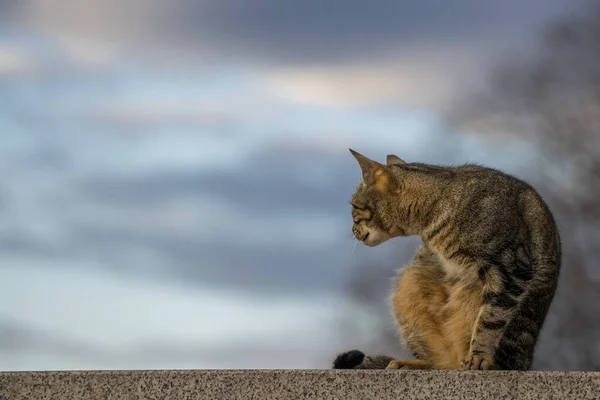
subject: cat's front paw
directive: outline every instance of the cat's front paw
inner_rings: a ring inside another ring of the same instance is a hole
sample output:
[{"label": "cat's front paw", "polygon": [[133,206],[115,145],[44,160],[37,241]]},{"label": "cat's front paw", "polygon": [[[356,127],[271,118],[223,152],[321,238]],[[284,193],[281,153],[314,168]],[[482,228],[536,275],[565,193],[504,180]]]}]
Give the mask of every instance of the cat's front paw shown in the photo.
[{"label": "cat's front paw", "polygon": [[468,357],[462,362],[461,367],[464,370],[488,370],[497,369],[493,357],[486,354],[478,354],[470,353]]},{"label": "cat's front paw", "polygon": [[395,369],[402,370],[421,370],[432,369],[433,365],[426,361],[422,360],[392,360],[386,367],[387,370]]},{"label": "cat's front paw", "polygon": [[403,368],[406,364],[406,362],[401,360],[394,360],[390,362],[386,368],[387,369],[403,369]]}]

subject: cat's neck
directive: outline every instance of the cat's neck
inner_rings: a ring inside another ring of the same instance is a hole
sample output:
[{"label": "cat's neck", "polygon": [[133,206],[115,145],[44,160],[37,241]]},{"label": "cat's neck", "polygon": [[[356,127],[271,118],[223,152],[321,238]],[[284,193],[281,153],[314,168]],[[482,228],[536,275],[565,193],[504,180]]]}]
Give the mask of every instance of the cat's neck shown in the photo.
[{"label": "cat's neck", "polygon": [[443,209],[446,208],[446,199],[444,195],[444,189],[449,183],[442,177],[435,177],[429,176],[425,178],[421,177],[417,177],[406,179],[402,191],[397,194],[403,197],[403,206],[401,218],[404,222],[404,230],[407,235],[417,235],[422,237],[436,224],[438,219],[435,217],[443,214]]}]

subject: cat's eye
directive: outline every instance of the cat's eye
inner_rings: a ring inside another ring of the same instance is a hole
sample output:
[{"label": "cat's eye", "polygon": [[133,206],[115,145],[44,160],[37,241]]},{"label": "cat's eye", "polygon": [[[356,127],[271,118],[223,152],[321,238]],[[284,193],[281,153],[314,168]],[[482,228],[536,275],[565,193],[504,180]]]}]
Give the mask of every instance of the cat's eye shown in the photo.
[{"label": "cat's eye", "polygon": [[356,202],[352,201],[350,203],[353,208],[360,210],[365,210],[366,208],[365,206]]}]

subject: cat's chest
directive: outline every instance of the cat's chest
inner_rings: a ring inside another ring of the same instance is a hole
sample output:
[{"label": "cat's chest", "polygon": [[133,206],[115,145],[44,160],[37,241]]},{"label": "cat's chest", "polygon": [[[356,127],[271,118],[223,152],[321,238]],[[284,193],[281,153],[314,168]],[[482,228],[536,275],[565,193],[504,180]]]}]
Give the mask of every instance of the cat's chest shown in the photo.
[{"label": "cat's chest", "polygon": [[445,273],[446,278],[451,281],[461,281],[468,284],[474,284],[479,282],[478,272],[477,268],[473,268],[473,266],[459,261],[446,259],[443,257],[438,255],[440,262]]},{"label": "cat's chest", "polygon": [[[466,284],[476,284],[480,282],[478,268],[473,259],[465,256],[463,252],[459,252],[456,248],[449,249],[444,246],[439,246],[434,243],[424,243],[436,256],[445,274],[446,279],[450,281],[461,281]],[[452,258],[447,256],[452,254]]]}]

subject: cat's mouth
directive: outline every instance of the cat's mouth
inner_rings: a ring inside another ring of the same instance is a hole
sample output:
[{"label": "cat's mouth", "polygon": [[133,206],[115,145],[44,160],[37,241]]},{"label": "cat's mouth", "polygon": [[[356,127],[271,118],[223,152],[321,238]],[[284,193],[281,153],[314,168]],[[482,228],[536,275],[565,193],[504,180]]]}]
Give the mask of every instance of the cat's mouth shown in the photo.
[{"label": "cat's mouth", "polygon": [[368,237],[370,233],[368,231],[361,239],[362,242],[364,242]]}]

